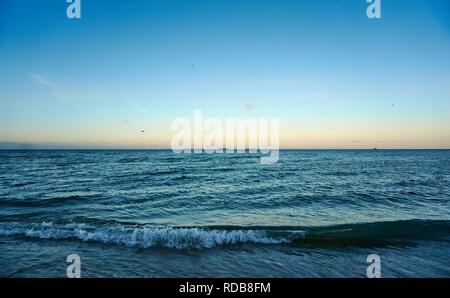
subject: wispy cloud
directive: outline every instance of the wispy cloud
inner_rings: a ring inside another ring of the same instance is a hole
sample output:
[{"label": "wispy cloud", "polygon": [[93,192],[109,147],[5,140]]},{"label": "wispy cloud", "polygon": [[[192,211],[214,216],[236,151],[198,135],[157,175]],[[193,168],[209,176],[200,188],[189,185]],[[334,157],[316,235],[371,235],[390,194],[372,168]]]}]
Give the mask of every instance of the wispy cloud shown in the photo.
[{"label": "wispy cloud", "polygon": [[43,85],[56,97],[60,99],[65,99],[65,96],[62,94],[61,89],[58,85],[51,81],[38,74],[33,72],[29,72],[30,75],[38,82]]},{"label": "wispy cloud", "polygon": [[129,124],[129,121],[127,120],[122,120],[122,123],[125,124]]},{"label": "wispy cloud", "polygon": [[258,107],[256,105],[250,104],[246,104],[245,107],[246,110],[256,109]]}]

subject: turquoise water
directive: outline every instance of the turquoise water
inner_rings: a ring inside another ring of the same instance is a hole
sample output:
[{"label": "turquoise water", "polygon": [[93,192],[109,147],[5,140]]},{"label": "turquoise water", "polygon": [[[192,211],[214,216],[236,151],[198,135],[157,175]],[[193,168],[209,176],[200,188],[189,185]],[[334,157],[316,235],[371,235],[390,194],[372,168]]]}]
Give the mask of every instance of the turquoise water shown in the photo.
[{"label": "turquoise water", "polygon": [[81,255],[82,276],[89,277],[365,277],[367,265],[366,256],[375,253],[381,257],[383,277],[449,277],[450,233],[449,215],[450,189],[450,150],[281,150],[278,164],[262,165],[257,154],[175,154],[168,150],[57,150],[11,151],[3,150],[0,154],[0,277],[64,277],[66,273],[66,256],[73,253]]}]

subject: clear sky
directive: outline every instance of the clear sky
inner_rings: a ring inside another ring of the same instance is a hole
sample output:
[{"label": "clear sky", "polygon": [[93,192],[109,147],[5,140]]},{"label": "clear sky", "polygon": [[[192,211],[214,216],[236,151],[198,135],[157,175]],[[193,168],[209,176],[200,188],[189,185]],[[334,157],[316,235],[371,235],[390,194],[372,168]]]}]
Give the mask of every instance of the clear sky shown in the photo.
[{"label": "clear sky", "polygon": [[52,147],[169,148],[173,133],[169,127],[175,117],[192,118],[194,109],[201,109],[205,117],[279,117],[281,126],[280,143],[282,148],[450,148],[450,0],[381,0],[381,19],[367,19],[365,0],[288,1],[284,0],[133,0],[82,0],[82,19],[67,19],[65,0],[0,0],[0,147],[18,143]]}]

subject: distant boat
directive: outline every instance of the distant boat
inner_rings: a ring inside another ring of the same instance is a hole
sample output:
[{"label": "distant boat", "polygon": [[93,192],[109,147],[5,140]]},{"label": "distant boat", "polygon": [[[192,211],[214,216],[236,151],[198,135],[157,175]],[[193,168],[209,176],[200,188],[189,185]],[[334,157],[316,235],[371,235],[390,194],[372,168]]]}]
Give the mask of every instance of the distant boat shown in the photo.
[{"label": "distant boat", "polygon": [[375,147],[374,149],[373,147],[373,150],[377,150],[379,149]]}]

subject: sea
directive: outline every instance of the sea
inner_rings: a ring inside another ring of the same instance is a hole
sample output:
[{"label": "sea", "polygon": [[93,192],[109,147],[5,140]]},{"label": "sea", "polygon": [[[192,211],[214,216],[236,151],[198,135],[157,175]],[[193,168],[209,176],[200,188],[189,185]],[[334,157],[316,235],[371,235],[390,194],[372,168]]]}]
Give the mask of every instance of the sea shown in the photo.
[{"label": "sea", "polygon": [[366,277],[372,261],[368,256],[377,254],[381,277],[450,277],[450,150],[280,150],[278,163],[261,165],[260,155],[247,152],[239,154],[176,154],[169,150],[0,150],[0,277],[67,277],[68,255],[79,255],[81,277],[294,277]]}]

